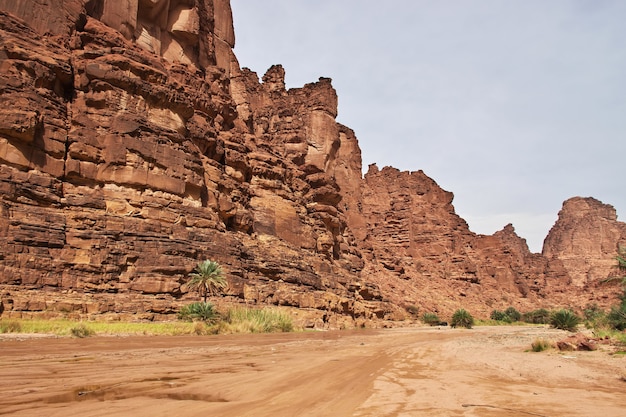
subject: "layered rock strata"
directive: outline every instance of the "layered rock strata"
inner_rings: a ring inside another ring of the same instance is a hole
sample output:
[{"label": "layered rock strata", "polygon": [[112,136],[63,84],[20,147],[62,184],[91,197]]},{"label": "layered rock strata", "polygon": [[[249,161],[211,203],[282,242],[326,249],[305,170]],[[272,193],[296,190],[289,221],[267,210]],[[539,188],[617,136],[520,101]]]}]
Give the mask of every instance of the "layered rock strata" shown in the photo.
[{"label": "layered rock strata", "polygon": [[574,197],[564,202],[557,221],[545,239],[542,254],[548,259],[561,261],[571,279],[572,285],[584,290],[602,292],[600,284],[608,277],[623,275],[617,268],[616,255],[626,248],[626,224],[617,220],[617,214],[614,207],[603,203],[593,198]]},{"label": "layered rock strata", "polygon": [[[365,291],[357,272],[364,266],[342,215],[340,187],[361,176],[355,134],[335,122],[338,100],[328,78],[287,92],[282,67],[271,68],[261,84],[254,73],[240,69],[231,49],[234,42],[229,2],[117,2],[103,1],[66,9],[68,29],[51,35],[48,26],[32,27],[12,14],[2,13],[2,121],[0,132],[2,205],[0,228],[6,240],[0,249],[4,309],[14,311],[68,310],[83,313],[138,313],[147,318],[175,312],[179,299],[186,297],[185,278],[200,259],[215,259],[224,265],[230,280],[229,296],[246,302],[285,305],[312,310],[312,318],[329,322],[336,316],[361,321],[392,315],[397,308],[382,302],[379,293]],[[36,14],[20,6],[9,9],[24,18],[46,14],[44,1]],[[355,161],[338,160],[342,151]]]},{"label": "layered rock strata", "polygon": [[[541,254],[532,254],[510,225],[492,236],[475,235],[454,211],[451,195],[423,173],[373,167],[362,179],[360,151],[354,131],[336,122],[338,97],[328,77],[296,89],[285,89],[284,68],[274,65],[261,79],[249,69],[241,69],[232,50],[236,39],[228,0],[98,0],[32,1],[0,0],[0,308],[6,315],[67,314],[84,317],[95,313],[153,319],[172,317],[181,304],[195,297],[183,284],[198,261],[211,258],[224,265],[230,285],[225,298],[233,302],[293,306],[310,326],[370,325],[375,321],[404,319],[408,305],[446,314],[463,305],[485,315],[492,308],[514,305],[529,308],[595,299],[588,286],[609,274],[611,253],[624,239],[624,226],[608,208],[593,209],[601,203],[567,202]],[[608,291],[599,299],[608,302],[613,295]]]}]

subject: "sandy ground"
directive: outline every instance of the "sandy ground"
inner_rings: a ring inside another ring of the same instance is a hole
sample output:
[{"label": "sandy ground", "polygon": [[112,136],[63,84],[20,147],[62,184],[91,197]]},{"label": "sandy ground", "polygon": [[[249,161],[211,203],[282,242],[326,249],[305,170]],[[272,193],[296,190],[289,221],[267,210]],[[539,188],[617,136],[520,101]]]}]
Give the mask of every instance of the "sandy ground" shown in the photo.
[{"label": "sandy ground", "polygon": [[0,338],[0,414],[20,416],[429,416],[599,416],[603,417],[626,416],[626,357],[606,351],[561,353],[554,350],[538,353],[529,351],[531,342],[539,337],[557,340],[569,334],[557,330],[532,327],[481,327],[472,329],[426,328],[260,335],[173,337],[94,337],[85,339],[55,338]]}]

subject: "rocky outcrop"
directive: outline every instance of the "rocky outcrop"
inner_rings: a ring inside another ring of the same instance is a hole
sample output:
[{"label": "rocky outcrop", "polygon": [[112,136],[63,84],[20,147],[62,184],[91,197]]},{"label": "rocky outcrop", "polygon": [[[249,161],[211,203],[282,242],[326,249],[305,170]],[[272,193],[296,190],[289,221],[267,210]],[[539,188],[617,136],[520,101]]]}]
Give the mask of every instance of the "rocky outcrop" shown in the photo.
[{"label": "rocky outcrop", "polygon": [[542,254],[548,259],[561,261],[571,279],[573,285],[585,291],[593,292],[597,297],[601,294],[609,298],[617,292],[615,287],[602,285],[604,280],[608,277],[619,275],[616,258],[620,248],[626,248],[626,224],[617,220],[616,210],[611,205],[605,204],[593,198],[574,197],[564,202],[556,222],[545,239]]},{"label": "rocky outcrop", "polygon": [[[372,276],[386,277],[375,281],[385,289],[385,293],[396,294],[396,302],[407,305],[417,305],[447,314],[462,305],[479,314],[488,316],[491,309],[505,307],[512,304],[525,309],[557,302],[569,279],[566,272],[558,262],[552,263],[540,255],[530,253],[525,240],[516,235],[512,224],[491,236],[477,235],[470,231],[467,223],[456,214],[452,205],[453,194],[442,189],[430,178],[422,172],[401,172],[388,166],[380,170],[373,164],[364,178],[362,211],[367,227],[360,234],[365,235],[363,250],[370,264],[382,266]],[[363,230],[356,224],[354,229]]]},{"label": "rocky outcrop", "polygon": [[[529,309],[591,299],[579,274],[594,270],[592,281],[610,272],[609,260],[625,235],[614,213],[572,206],[548,236],[544,255],[532,254],[510,224],[492,236],[475,235],[454,211],[453,196],[420,171],[406,172],[373,166],[362,179],[360,150],[354,131],[336,122],[338,97],[328,77],[299,88],[285,89],[285,70],[276,64],[261,77],[240,66],[232,50],[236,39],[228,0],[128,0],[0,1],[0,308],[7,314],[133,315],[148,319],[169,317],[192,296],[183,285],[189,273],[200,260],[211,259],[222,263],[230,281],[228,301],[295,307],[310,325],[335,327],[406,318],[405,307],[448,314],[462,305],[479,316],[510,305]],[[572,229],[589,231],[567,237]],[[583,252],[586,264],[575,263]],[[595,231],[601,222],[601,238]]]},{"label": "rocky outcrop", "polygon": [[596,351],[602,345],[606,345],[610,344],[610,340],[608,336],[604,338],[594,338],[587,336],[582,333],[577,333],[573,335],[560,340],[556,342],[556,347],[561,351]]}]

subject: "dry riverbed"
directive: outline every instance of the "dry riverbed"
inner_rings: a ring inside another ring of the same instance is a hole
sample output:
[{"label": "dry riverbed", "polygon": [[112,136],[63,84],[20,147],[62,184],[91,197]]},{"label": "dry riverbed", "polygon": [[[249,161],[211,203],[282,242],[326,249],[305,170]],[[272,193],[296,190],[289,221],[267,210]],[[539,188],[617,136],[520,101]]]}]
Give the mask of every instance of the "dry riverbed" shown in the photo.
[{"label": "dry riverbed", "polygon": [[0,339],[0,415],[25,416],[273,416],[493,416],[506,417],[543,416],[618,417],[626,414],[626,358],[622,354],[611,355],[608,346],[594,352],[530,352],[531,342],[539,337],[556,341],[567,336],[568,332],[538,327],[518,327],[498,326],[471,329],[428,328],[222,336],[93,337],[84,339],[4,337]]}]

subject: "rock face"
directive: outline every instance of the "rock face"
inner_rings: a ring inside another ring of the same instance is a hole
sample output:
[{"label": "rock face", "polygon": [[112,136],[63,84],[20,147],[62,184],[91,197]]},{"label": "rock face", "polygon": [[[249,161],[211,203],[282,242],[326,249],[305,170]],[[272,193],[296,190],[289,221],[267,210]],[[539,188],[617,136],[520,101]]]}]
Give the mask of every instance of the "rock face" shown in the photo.
[{"label": "rock face", "polygon": [[[296,307],[312,326],[340,326],[404,319],[406,307],[415,306],[446,314],[463,305],[480,315],[498,306],[545,307],[570,302],[572,295],[588,301],[584,284],[607,276],[616,246],[624,240],[624,227],[609,210],[582,209],[572,203],[548,237],[543,255],[532,254],[510,225],[492,236],[475,235],[454,211],[451,195],[420,171],[406,172],[373,166],[362,179],[360,151],[354,131],[337,123],[337,96],[328,77],[295,89],[285,89],[284,68],[273,65],[261,79],[249,69],[241,69],[232,51],[236,39],[228,0],[0,0],[0,310],[9,315],[48,314],[106,314],[154,319],[168,317],[194,296],[185,289],[186,277],[201,259],[220,261],[229,277],[229,301]],[[597,221],[603,224],[602,235],[595,233]],[[589,230],[568,237],[572,229]],[[573,262],[586,252],[583,265]],[[575,214],[586,210],[587,217],[575,218]]]},{"label": "rock face", "polygon": [[525,241],[516,235],[512,225],[508,225],[501,231],[491,236],[477,235],[470,231],[466,222],[457,215],[452,204],[453,194],[443,190],[430,178],[422,172],[401,172],[389,166],[380,171],[373,164],[364,178],[363,195],[363,215],[367,222],[363,251],[372,265],[383,266],[371,276],[386,276],[377,283],[388,290],[384,293],[400,295],[405,299],[395,301],[424,306],[430,310],[448,313],[462,304],[476,313],[488,316],[491,309],[513,303],[524,308],[551,303],[547,294],[556,294],[563,290],[568,281],[567,273],[558,262],[550,264],[546,258],[530,252]]},{"label": "rock face", "polygon": [[549,259],[557,259],[561,261],[572,280],[572,284],[580,288],[594,287],[600,281],[617,273],[615,257],[620,247],[626,247],[626,223],[617,221],[617,215],[614,208],[593,198],[574,197],[564,202],[557,221],[545,239],[542,254]]},{"label": "rock face", "polygon": [[[5,311],[67,310],[82,313],[138,313],[149,318],[173,312],[186,294],[182,284],[199,259],[215,259],[224,265],[230,280],[230,297],[249,302],[288,305],[311,310],[312,318],[329,322],[336,316],[360,322],[392,314],[398,308],[383,302],[378,294],[364,299],[358,292],[365,287],[358,272],[364,267],[340,206],[340,185],[358,189],[360,158],[354,133],[335,122],[338,100],[328,78],[288,92],[284,86],[284,71],[278,66],[269,70],[261,83],[253,72],[241,70],[231,50],[234,40],[229,1],[111,1],[40,2],[32,9],[24,2],[4,2],[0,23],[2,42],[2,119],[0,127],[0,184],[2,188],[0,269]],[[29,27],[29,22],[49,13],[52,20]],[[51,33],[61,18],[64,29]]]}]

